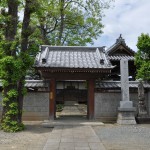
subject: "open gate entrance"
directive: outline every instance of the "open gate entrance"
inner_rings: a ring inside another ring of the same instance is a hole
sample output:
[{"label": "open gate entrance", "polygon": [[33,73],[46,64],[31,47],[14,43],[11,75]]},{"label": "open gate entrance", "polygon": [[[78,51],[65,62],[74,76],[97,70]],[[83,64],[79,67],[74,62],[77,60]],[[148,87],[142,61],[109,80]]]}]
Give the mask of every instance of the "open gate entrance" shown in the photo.
[{"label": "open gate entrance", "polygon": [[76,80],[65,80],[63,81],[57,81],[56,84],[56,102],[55,107],[56,119],[65,118],[74,118],[83,119],[87,118],[87,107],[88,97],[87,86],[87,82],[83,80],[82,81]]}]

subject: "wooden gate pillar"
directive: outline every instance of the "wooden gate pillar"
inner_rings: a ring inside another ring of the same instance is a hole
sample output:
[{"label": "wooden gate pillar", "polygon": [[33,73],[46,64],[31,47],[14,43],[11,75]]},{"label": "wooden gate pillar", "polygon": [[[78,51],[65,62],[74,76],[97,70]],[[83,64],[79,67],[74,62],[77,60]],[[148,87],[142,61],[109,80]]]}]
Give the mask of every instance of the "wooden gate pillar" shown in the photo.
[{"label": "wooden gate pillar", "polygon": [[88,119],[90,120],[94,119],[94,94],[95,80],[93,79],[89,79],[88,82]]},{"label": "wooden gate pillar", "polygon": [[56,91],[56,83],[55,79],[51,79],[50,82],[50,87],[49,100],[49,119],[54,120],[55,116],[55,105]]}]

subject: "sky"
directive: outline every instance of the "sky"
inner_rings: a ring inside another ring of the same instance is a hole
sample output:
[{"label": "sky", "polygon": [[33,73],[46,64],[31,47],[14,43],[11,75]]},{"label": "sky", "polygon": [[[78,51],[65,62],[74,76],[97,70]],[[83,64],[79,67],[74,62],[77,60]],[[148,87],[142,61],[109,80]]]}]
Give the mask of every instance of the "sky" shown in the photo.
[{"label": "sky", "polygon": [[122,36],[125,40],[127,45],[132,49],[135,51],[137,51],[136,43],[139,35],[140,37],[141,33],[149,33],[150,35],[150,0],[115,0],[112,7],[107,10],[104,11],[105,15],[105,16],[102,21],[105,27],[103,29],[103,34],[98,39],[94,41],[94,46],[104,46],[109,47],[114,44],[119,35],[122,34]]}]

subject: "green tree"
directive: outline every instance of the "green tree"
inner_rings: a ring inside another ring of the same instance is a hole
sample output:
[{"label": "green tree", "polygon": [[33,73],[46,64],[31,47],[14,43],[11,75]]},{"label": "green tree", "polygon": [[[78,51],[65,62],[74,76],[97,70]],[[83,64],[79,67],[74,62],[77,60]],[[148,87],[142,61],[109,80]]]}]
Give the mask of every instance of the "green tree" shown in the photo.
[{"label": "green tree", "polygon": [[[35,32],[31,28],[30,24],[32,15],[35,11],[38,5],[37,0],[8,0],[6,1],[0,1],[0,7],[1,11],[0,22],[1,29],[0,36],[0,77],[3,83],[3,100],[2,102],[3,108],[1,124],[1,127],[4,131],[11,132],[22,130],[24,127],[22,123],[22,113],[23,101],[23,97],[27,90],[24,88],[25,81],[25,77],[27,70],[31,67],[33,63],[33,59],[30,54],[35,48],[36,43],[32,43],[31,37],[33,39],[35,36]],[[23,21],[18,20],[19,9],[23,14]]]},{"label": "green tree", "polygon": [[135,57],[135,62],[137,69],[137,78],[142,78],[144,80],[150,80],[150,38],[149,34],[143,34],[142,32],[141,36],[138,37],[137,47],[138,49],[137,53]]},{"label": "green tree", "polygon": [[45,44],[56,45],[81,45],[79,46],[85,45],[88,43],[93,44],[93,40],[98,38],[97,37],[102,33],[103,23],[102,25],[103,10],[107,8],[109,8],[111,0],[102,1],[100,0],[54,0],[52,1],[46,0],[41,3],[41,13],[37,14],[39,15],[39,23],[38,27],[40,28],[42,36],[43,41]]}]

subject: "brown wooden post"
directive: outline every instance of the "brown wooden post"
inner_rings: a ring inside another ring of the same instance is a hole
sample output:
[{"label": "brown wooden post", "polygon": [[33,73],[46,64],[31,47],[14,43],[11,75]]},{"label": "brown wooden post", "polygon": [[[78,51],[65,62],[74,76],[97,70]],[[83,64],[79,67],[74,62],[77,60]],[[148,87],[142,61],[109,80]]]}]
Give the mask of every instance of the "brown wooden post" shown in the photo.
[{"label": "brown wooden post", "polygon": [[49,119],[54,120],[55,116],[55,104],[56,90],[56,86],[55,79],[51,79],[50,82],[50,88],[49,101]]},{"label": "brown wooden post", "polygon": [[88,82],[88,119],[90,120],[94,119],[94,94],[95,80],[93,79],[89,79]]}]

